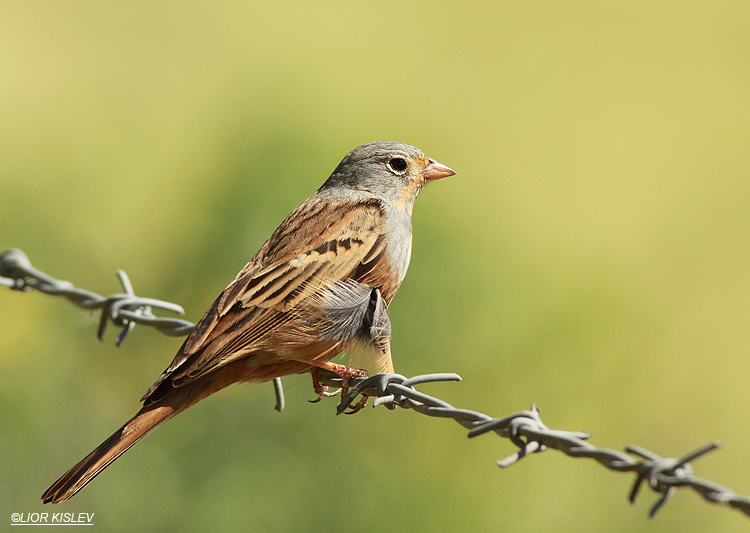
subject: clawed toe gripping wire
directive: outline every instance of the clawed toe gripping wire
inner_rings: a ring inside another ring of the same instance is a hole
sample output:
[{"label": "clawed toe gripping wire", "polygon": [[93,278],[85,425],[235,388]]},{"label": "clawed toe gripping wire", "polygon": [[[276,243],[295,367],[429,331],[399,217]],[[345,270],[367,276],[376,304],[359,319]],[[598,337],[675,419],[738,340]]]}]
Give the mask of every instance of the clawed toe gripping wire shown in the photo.
[{"label": "clawed toe gripping wire", "polygon": [[[717,483],[694,476],[690,462],[721,446],[718,442],[710,443],[678,459],[661,457],[639,446],[628,446],[625,453],[615,450],[595,447],[586,440],[591,437],[587,432],[549,429],[541,420],[539,409],[534,405],[529,409],[500,418],[494,418],[476,411],[456,408],[444,401],[416,390],[413,386],[427,383],[462,380],[456,373],[422,375],[409,378],[398,374],[379,374],[371,377],[351,379],[349,392],[337,407],[337,414],[345,412],[360,394],[377,398],[372,404],[393,410],[397,408],[408,409],[428,416],[453,419],[467,430],[470,438],[491,432],[512,442],[519,450],[496,463],[499,467],[506,468],[534,453],[555,449],[569,456],[593,459],[611,471],[635,473],[636,477],[629,494],[629,501],[633,504],[644,483],[660,496],[648,513],[652,518],[680,487],[690,487],[708,502],[729,506],[750,516],[750,498],[739,495]],[[38,290],[47,294],[63,296],[83,309],[102,309],[97,335],[102,340],[106,324],[110,321],[122,329],[115,342],[119,345],[136,324],[151,326],[168,335],[177,336],[187,335],[195,325],[185,320],[157,317],[150,310],[154,308],[183,314],[182,308],[175,304],[136,296],[125,273],[119,270],[118,276],[125,292],[105,298],[97,294],[73,287],[70,283],[57,280],[33,268],[25,254],[19,250],[12,249],[0,254],[0,284],[22,292]],[[338,387],[342,384],[341,378],[332,372],[318,369],[320,384]],[[283,391],[277,378],[274,382],[278,410],[283,409]]]}]

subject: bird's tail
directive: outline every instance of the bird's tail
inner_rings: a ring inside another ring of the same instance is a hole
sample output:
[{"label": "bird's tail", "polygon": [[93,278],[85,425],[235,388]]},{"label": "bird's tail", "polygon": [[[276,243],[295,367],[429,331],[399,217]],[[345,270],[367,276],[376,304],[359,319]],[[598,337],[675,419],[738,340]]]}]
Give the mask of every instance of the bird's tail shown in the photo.
[{"label": "bird's tail", "polygon": [[156,428],[171,418],[203,399],[233,383],[241,381],[245,374],[246,367],[243,361],[235,361],[179,387],[175,387],[171,381],[160,380],[161,388],[150,390],[144,399],[144,406],[134,417],[88,455],[57,480],[42,496],[43,503],[58,503],[71,498],[112,462]]},{"label": "bird's tail", "polygon": [[97,475],[111,463],[154,429],[180,412],[187,406],[177,407],[158,403],[143,408],[129,421],[88,455],[64,474],[43,493],[42,497],[43,503],[58,503],[69,499],[84,487]]}]

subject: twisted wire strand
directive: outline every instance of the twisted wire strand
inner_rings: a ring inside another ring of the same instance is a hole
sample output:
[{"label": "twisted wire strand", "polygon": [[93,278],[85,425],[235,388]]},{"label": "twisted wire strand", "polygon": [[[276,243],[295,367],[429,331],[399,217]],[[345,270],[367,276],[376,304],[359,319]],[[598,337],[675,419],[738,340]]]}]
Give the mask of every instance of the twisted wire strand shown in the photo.
[{"label": "twisted wire strand", "polygon": [[25,253],[17,249],[11,249],[0,254],[0,284],[22,292],[30,292],[34,290],[50,295],[64,297],[77,306],[89,310],[102,310],[97,335],[99,339],[103,340],[106,327],[109,321],[122,329],[116,340],[118,347],[136,324],[148,325],[167,335],[174,336],[185,336],[194,328],[194,324],[188,321],[174,318],[158,317],[151,312],[152,308],[168,311],[179,314],[184,314],[183,308],[177,304],[149,298],[137,297],[125,272],[121,270],[116,273],[124,290],[124,294],[116,294],[106,297],[74,286],[70,282],[59,280],[33,267]]},{"label": "twisted wire strand", "polygon": [[[124,290],[124,294],[116,294],[105,297],[87,290],[76,288],[71,282],[59,280],[33,267],[27,255],[21,249],[10,249],[0,253],[0,285],[22,292],[30,292],[34,290],[50,295],[64,297],[74,304],[84,309],[93,310],[101,309],[101,313],[97,333],[98,340],[103,341],[107,324],[111,322],[122,329],[115,341],[118,347],[137,324],[149,326],[166,335],[173,336],[187,336],[196,325],[188,320],[156,316],[151,312],[152,307],[184,315],[184,309],[176,304],[154,299],[137,297],[126,273],[119,269],[116,274]],[[282,382],[276,377],[273,381],[276,399],[275,410],[280,411],[284,410],[285,404]]]},{"label": "twisted wire strand", "polygon": [[[691,462],[720,447],[720,442],[712,442],[680,458],[665,458],[638,446],[628,446],[625,453],[615,450],[597,447],[586,441],[591,437],[587,432],[549,429],[541,420],[539,409],[534,405],[529,409],[500,418],[495,418],[477,411],[457,408],[442,400],[416,390],[415,385],[434,382],[462,381],[456,373],[418,375],[410,378],[397,374],[383,374],[350,380],[348,393],[337,407],[337,414],[346,413],[360,394],[375,398],[373,406],[381,405],[391,410],[398,408],[408,409],[427,416],[453,419],[467,430],[469,439],[490,432],[508,439],[518,447],[518,451],[495,463],[502,468],[510,467],[531,454],[556,449],[571,457],[593,459],[609,470],[634,473],[636,477],[627,498],[633,504],[644,483],[660,496],[648,512],[652,519],[679,487],[690,487],[708,502],[728,506],[750,516],[750,498],[738,494],[715,482],[694,476]],[[105,298],[92,292],[77,288],[68,282],[58,280],[32,267],[28,257],[21,250],[11,249],[0,254],[0,285],[24,292],[35,290],[51,295],[62,296],[81,308],[103,310],[97,334],[101,341],[108,320],[122,329],[117,339],[118,346],[136,324],[148,325],[167,335],[180,336],[188,334],[195,325],[185,320],[157,317],[150,310],[155,308],[183,314],[183,309],[179,305],[158,300],[136,297],[125,273],[118,270],[118,276],[125,292]],[[340,376],[319,368],[318,374],[321,384],[337,387],[345,385]],[[273,381],[277,399],[276,410],[283,409],[284,396],[279,378]]]},{"label": "twisted wire strand", "polygon": [[[588,432],[549,429],[542,421],[537,406],[500,418],[495,418],[480,412],[455,407],[444,401],[416,390],[413,386],[424,383],[462,380],[456,373],[421,375],[409,378],[398,374],[380,374],[370,377],[350,380],[351,389],[337,407],[337,414],[346,413],[359,394],[375,397],[374,406],[382,405],[390,409],[402,408],[409,409],[428,416],[452,419],[468,430],[469,439],[491,432],[512,442],[520,449],[509,456],[495,462],[500,468],[508,468],[529,455],[552,449],[560,451],[571,457],[593,459],[606,468],[616,472],[633,472],[636,476],[628,496],[629,503],[634,504],[644,482],[659,497],[648,513],[652,519],[679,487],[689,487],[702,496],[706,501],[727,506],[750,516],[750,497],[740,495],[717,483],[693,475],[691,462],[720,447],[719,441],[710,443],[678,459],[662,457],[639,446],[628,446],[625,453],[613,449],[599,448],[586,441],[591,437]],[[318,370],[320,380],[324,385],[341,387],[343,380],[332,372]]]}]

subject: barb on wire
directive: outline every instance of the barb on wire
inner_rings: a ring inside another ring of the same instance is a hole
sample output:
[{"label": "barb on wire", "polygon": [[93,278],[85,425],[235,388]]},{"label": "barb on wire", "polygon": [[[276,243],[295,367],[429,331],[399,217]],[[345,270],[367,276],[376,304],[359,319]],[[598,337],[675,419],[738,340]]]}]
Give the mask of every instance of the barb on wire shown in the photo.
[{"label": "barb on wire", "polygon": [[[195,324],[186,320],[164,317],[158,317],[152,313],[152,307],[184,315],[184,309],[177,304],[149,298],[144,298],[136,296],[127,274],[121,270],[116,273],[125,293],[106,297],[74,286],[69,282],[59,280],[33,267],[26,254],[18,249],[10,249],[0,253],[0,285],[22,292],[38,291],[49,295],[62,296],[79,307],[90,310],[101,310],[97,336],[99,340],[103,340],[107,324],[111,322],[122,329],[115,340],[118,347],[137,324],[153,327],[162,333],[171,336],[186,336],[193,330]],[[274,381],[274,388],[276,396],[276,410],[281,411],[284,407],[284,398],[281,380],[277,377]]]},{"label": "barb on wire", "polygon": [[[633,504],[644,481],[660,496],[648,514],[652,518],[679,487],[690,487],[710,502],[729,506],[750,516],[750,498],[739,495],[719,484],[694,476],[690,462],[719,447],[718,441],[711,443],[678,459],[661,457],[654,453],[636,446],[628,446],[625,451],[642,459],[637,459],[620,451],[596,447],[587,441],[591,435],[582,431],[551,430],[541,421],[539,409],[534,405],[528,410],[518,412],[502,418],[494,418],[476,411],[456,408],[444,401],[416,390],[413,385],[439,381],[460,381],[458,374],[430,374],[407,378],[398,374],[380,374],[367,378],[358,378],[350,381],[351,390],[337,407],[338,414],[344,412],[360,394],[377,397],[373,405],[383,405],[391,409],[400,407],[433,417],[451,418],[468,430],[470,438],[491,432],[508,439],[519,448],[514,454],[497,462],[498,467],[507,468],[530,454],[556,449],[571,457],[581,457],[593,459],[612,471],[634,473],[636,478],[629,494],[629,501]],[[331,372],[318,370],[321,383],[331,386],[342,386],[341,378]]]},{"label": "barb on wire", "polygon": [[125,294],[114,294],[106,298],[90,291],[74,287],[70,282],[58,280],[34,268],[23,251],[11,248],[0,255],[0,284],[22,292],[37,290],[46,294],[65,297],[74,304],[84,309],[95,310],[101,309],[101,316],[97,336],[102,341],[108,320],[122,329],[115,343],[120,345],[128,333],[138,324],[148,325],[167,335],[174,336],[185,336],[195,327],[193,323],[182,319],[156,317],[150,309],[155,308],[180,314],[184,314],[183,308],[176,304],[149,298],[137,297],[125,272],[121,270],[116,272]]},{"label": "barb on wire", "polygon": [[[375,397],[374,406],[382,405],[392,410],[399,407],[432,417],[451,418],[468,430],[470,438],[491,432],[508,439],[519,448],[517,452],[495,463],[503,469],[511,466],[530,454],[556,449],[569,456],[593,459],[612,471],[633,473],[637,476],[629,493],[629,502],[634,503],[643,483],[660,495],[648,514],[653,517],[680,487],[690,487],[707,501],[728,506],[750,516],[750,498],[739,495],[724,486],[693,475],[691,462],[721,446],[718,442],[710,443],[678,459],[661,457],[651,451],[635,446],[626,447],[626,452],[596,447],[586,441],[591,437],[587,432],[549,429],[541,420],[537,406],[500,418],[494,418],[476,411],[456,408],[444,401],[416,390],[413,386],[425,383],[462,380],[456,373],[422,375],[408,378],[398,374],[380,374],[367,378],[357,378],[349,381],[349,392],[337,407],[337,414],[345,412],[359,395]],[[118,276],[125,292],[105,298],[92,292],[76,288],[68,282],[58,280],[32,267],[26,255],[21,250],[11,249],[0,254],[0,285],[24,292],[38,290],[47,294],[63,296],[83,309],[102,309],[98,335],[101,341],[108,320],[123,328],[117,340],[118,346],[136,324],[149,325],[168,335],[179,336],[188,334],[195,325],[185,320],[156,317],[151,312],[151,307],[183,314],[182,308],[175,304],[136,296],[125,273],[119,270]],[[341,376],[319,368],[318,375],[321,384],[337,387],[343,386]],[[280,380],[276,378],[274,382],[277,400],[276,409],[283,410],[284,398]]]}]

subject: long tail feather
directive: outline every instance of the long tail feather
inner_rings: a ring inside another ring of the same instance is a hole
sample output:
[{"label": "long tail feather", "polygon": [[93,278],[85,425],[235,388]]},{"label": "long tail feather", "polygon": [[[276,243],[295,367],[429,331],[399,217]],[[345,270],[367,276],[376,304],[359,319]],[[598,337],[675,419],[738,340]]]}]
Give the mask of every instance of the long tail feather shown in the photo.
[{"label": "long tail feather", "polygon": [[42,496],[43,503],[58,503],[69,499],[84,487],[97,475],[116,459],[154,429],[168,420],[182,410],[168,405],[156,405],[142,408],[134,417],[88,455],[69,470],[47,489]]}]

